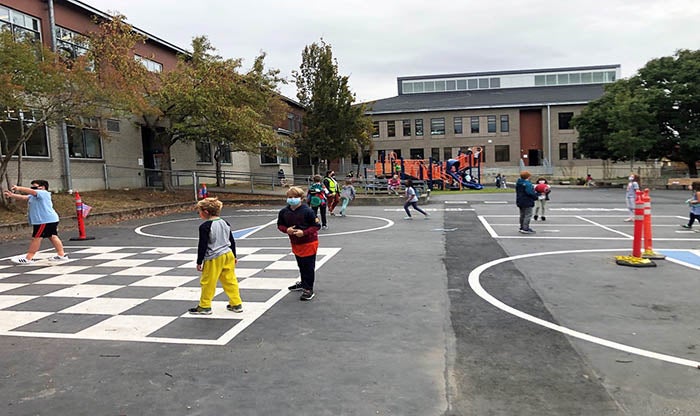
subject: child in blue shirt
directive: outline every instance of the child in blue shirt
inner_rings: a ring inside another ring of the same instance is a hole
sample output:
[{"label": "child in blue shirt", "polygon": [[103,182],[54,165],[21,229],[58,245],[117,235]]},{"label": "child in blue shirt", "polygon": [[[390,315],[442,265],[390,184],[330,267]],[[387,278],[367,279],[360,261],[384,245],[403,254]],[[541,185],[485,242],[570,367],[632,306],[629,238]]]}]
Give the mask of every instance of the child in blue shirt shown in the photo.
[{"label": "child in blue shirt", "polygon": [[12,262],[16,264],[30,264],[35,262],[34,257],[39,249],[43,238],[48,238],[55,248],[57,255],[50,257],[49,260],[54,261],[65,261],[69,259],[65,252],[62,242],[58,236],[57,228],[59,221],[59,216],[53,207],[51,193],[48,192],[49,184],[46,180],[33,180],[30,184],[30,188],[18,186],[13,186],[10,191],[4,191],[5,197],[12,199],[27,201],[28,205],[28,214],[29,222],[33,227],[32,235],[27,254],[19,257],[13,258]]},{"label": "child in blue shirt", "polygon": [[689,221],[686,225],[682,225],[682,227],[687,229],[691,229],[696,219],[700,223],[700,181],[694,181],[691,186],[693,192],[691,197],[686,201],[690,208]]}]

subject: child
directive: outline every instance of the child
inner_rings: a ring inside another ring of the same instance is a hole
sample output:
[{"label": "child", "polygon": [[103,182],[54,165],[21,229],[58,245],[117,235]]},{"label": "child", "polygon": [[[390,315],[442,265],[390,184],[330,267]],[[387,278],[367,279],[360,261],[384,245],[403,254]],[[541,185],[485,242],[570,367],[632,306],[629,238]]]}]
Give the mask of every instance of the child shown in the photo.
[{"label": "child", "polygon": [[688,225],[682,225],[682,227],[688,229],[692,229],[692,226],[696,219],[700,222],[700,181],[694,181],[691,186],[693,192],[691,198],[686,201],[690,207],[689,220]]},{"label": "child", "polygon": [[227,310],[238,313],[243,312],[242,301],[240,297],[238,284],[235,272],[235,264],[237,263],[235,241],[232,233],[230,224],[219,216],[223,205],[217,198],[205,198],[197,203],[197,207],[200,218],[206,221],[199,226],[199,237],[196,267],[198,271],[202,272],[200,279],[201,291],[200,301],[197,307],[189,309],[189,314],[202,315],[212,315],[211,303],[215,293],[217,281],[221,281],[222,286],[229,299]]},{"label": "child", "polygon": [[352,201],[355,197],[355,189],[353,185],[351,179],[346,179],[345,183],[342,188],[340,194],[342,203],[340,211],[340,216],[345,218],[345,211],[350,201]]},{"label": "child", "polygon": [[549,199],[549,195],[551,191],[551,188],[545,178],[541,177],[537,179],[537,184],[534,188],[538,195],[538,198],[536,202],[535,213],[533,218],[536,222],[538,220],[540,208],[542,213],[541,218],[542,221],[546,221],[545,213],[545,209],[546,203]]},{"label": "child", "polygon": [[[11,261],[16,264],[30,264],[35,262],[34,257],[39,249],[41,244],[42,238],[48,238],[58,254],[49,258],[49,260],[54,261],[63,261],[68,260],[62,242],[58,236],[57,228],[59,223],[59,216],[53,207],[51,193],[48,192],[49,184],[46,180],[33,180],[30,184],[30,188],[17,186],[13,186],[10,191],[5,191],[4,195],[8,198],[27,201],[29,222],[33,227],[33,231],[27,254],[24,256],[13,258]],[[22,193],[23,195],[17,194],[16,192]]]},{"label": "child", "polygon": [[400,188],[400,180],[398,175],[393,175],[388,181],[387,185],[388,194],[394,193],[396,196],[400,196],[398,191]]},{"label": "child", "polygon": [[328,190],[322,183],[322,179],[320,175],[313,175],[313,182],[309,188],[307,195],[307,201],[313,210],[314,214],[318,216],[319,208],[321,213],[321,217],[322,229],[328,229],[326,213],[328,198]]},{"label": "child", "polygon": [[287,288],[291,291],[302,291],[300,301],[310,301],[315,296],[314,291],[316,254],[318,249],[318,240],[319,220],[312,210],[307,206],[302,204],[303,190],[298,187],[291,187],[287,192],[287,206],[279,211],[277,225],[279,231],[288,235],[290,240],[292,251],[295,256],[300,273],[300,281]]},{"label": "child", "polygon": [[532,234],[536,232],[529,227],[535,201],[539,198],[532,184],[529,179],[531,175],[529,171],[521,171],[520,177],[516,183],[516,204],[519,209],[519,221],[520,225],[519,232],[523,234]]},{"label": "child", "polygon": [[412,185],[413,185],[412,180],[408,179],[406,182],[405,200],[404,209],[408,217],[404,217],[405,220],[411,220],[412,218],[411,214],[408,208],[410,205],[417,211],[421,213],[426,217],[424,218],[428,220],[429,214],[418,207],[417,204],[419,199],[415,190]]},{"label": "child", "polygon": [[626,188],[626,205],[629,212],[629,216],[623,221],[628,222],[633,221],[634,217],[636,195],[636,191],[640,190],[639,180],[639,176],[633,173],[632,172],[628,178],[628,184]]}]

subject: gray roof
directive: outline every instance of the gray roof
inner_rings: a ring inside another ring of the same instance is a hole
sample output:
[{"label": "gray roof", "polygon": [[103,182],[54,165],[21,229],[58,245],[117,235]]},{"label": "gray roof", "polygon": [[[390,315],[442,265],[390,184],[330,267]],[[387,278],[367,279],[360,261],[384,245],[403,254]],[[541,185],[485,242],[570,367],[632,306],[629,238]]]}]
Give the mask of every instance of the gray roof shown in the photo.
[{"label": "gray roof", "polygon": [[604,92],[604,84],[579,85],[498,89],[491,89],[453,92],[406,94],[366,103],[369,109],[366,114],[371,115],[415,112],[428,112],[456,110],[491,108],[526,107],[536,107],[548,105],[562,105],[585,104],[602,96]]}]

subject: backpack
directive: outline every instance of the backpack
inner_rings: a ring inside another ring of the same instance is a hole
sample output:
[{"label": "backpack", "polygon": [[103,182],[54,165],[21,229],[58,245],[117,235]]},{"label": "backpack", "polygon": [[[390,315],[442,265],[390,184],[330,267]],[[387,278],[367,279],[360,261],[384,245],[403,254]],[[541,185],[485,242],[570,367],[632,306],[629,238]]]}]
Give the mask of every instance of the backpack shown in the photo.
[{"label": "backpack", "polygon": [[312,184],[309,188],[309,192],[310,196],[309,199],[309,203],[311,207],[317,207],[323,204],[323,186],[320,184]]}]

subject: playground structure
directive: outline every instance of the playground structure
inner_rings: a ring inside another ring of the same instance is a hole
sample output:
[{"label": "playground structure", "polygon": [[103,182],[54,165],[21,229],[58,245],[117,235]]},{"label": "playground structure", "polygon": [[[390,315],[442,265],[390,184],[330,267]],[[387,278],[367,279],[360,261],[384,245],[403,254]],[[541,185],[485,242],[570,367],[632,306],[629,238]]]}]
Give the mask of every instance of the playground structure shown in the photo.
[{"label": "playground structure", "polygon": [[431,159],[410,159],[398,158],[394,152],[383,154],[380,160],[375,163],[374,174],[376,178],[388,178],[395,174],[399,175],[401,180],[409,179],[427,182],[429,189],[442,189],[461,190],[465,188],[472,189],[482,189],[481,178],[481,161],[482,147],[474,147],[460,152],[456,158],[441,162]]}]

